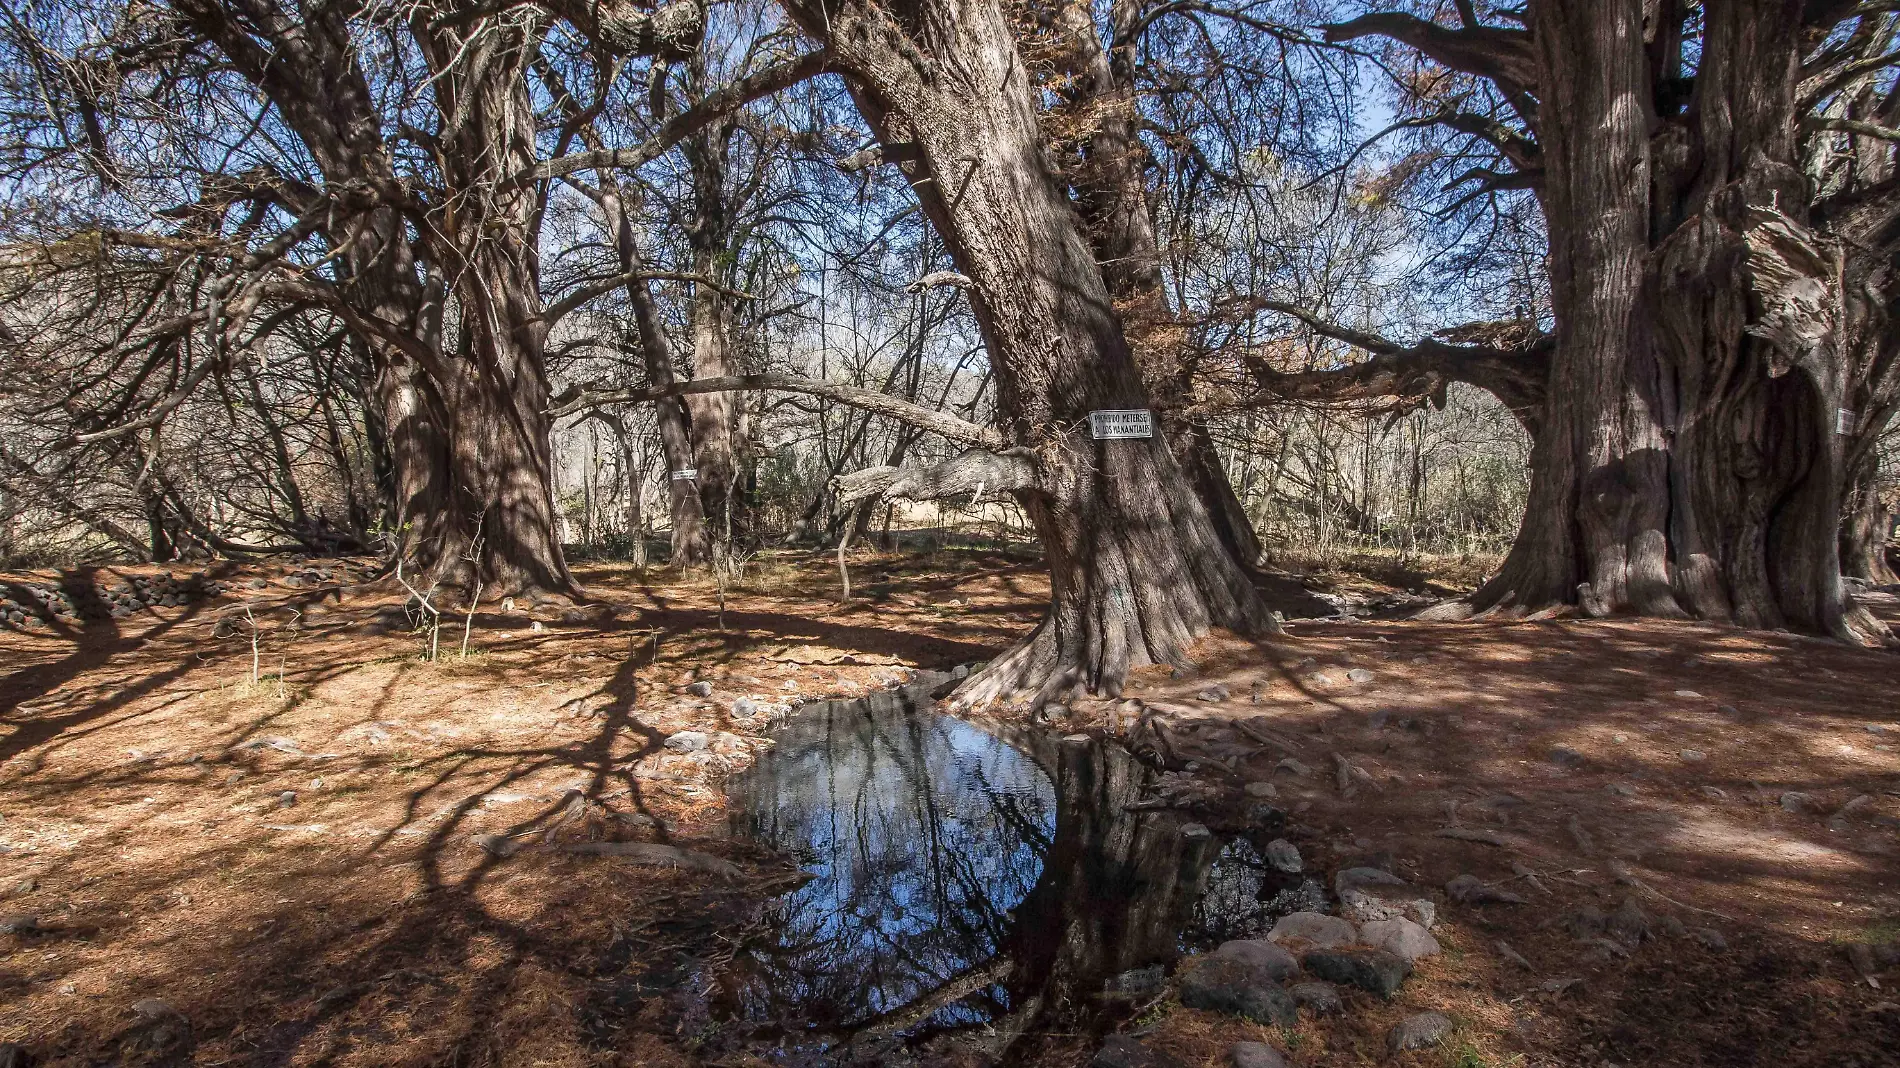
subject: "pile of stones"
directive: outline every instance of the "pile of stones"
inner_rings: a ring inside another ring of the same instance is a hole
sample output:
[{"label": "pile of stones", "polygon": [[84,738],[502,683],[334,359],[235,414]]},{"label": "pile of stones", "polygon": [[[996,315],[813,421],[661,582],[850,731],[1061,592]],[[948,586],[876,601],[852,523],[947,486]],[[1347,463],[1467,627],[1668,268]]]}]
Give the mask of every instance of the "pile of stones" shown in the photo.
[{"label": "pile of stones", "polygon": [[89,586],[67,587],[27,583],[0,585],[0,623],[28,631],[52,623],[78,627],[88,620],[123,619],[148,608],[179,607],[226,590],[225,584],[199,574],[183,577],[162,573],[158,575],[108,579]]},{"label": "pile of stones", "polygon": [[[1230,940],[1184,967],[1177,994],[1182,1006],[1236,1016],[1266,1026],[1293,1027],[1302,1008],[1312,1015],[1339,1014],[1346,1008],[1342,989],[1357,989],[1384,999],[1392,999],[1411,976],[1416,962],[1443,951],[1430,929],[1436,924],[1436,909],[1428,893],[1383,869],[1358,865],[1335,872],[1333,884],[1338,914],[1297,912],[1281,917],[1265,938]],[[1439,1012],[1408,1015],[1390,1030],[1385,1041],[1393,1052],[1435,1046],[1453,1032],[1454,1022]],[[1104,1046],[1092,1062],[1092,1068],[1166,1068],[1171,1059],[1132,1040],[1120,1038]],[[1263,1042],[1237,1043],[1228,1059],[1239,1068],[1279,1068],[1287,1063],[1280,1051]]]}]

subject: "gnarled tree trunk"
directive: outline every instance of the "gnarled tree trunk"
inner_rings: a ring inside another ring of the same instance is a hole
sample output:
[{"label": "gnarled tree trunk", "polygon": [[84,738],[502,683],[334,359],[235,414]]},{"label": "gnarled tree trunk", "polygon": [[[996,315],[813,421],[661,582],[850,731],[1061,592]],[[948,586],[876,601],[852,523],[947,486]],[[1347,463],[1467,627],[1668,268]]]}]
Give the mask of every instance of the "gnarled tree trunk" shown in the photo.
[{"label": "gnarled tree trunk", "polygon": [[1876,585],[1884,586],[1900,583],[1889,548],[1894,520],[1894,488],[1881,483],[1878,478],[1878,456],[1870,452],[1856,470],[1842,523],[1840,552],[1842,575]]},{"label": "gnarled tree trunk", "polygon": [[1016,492],[1039,532],[1052,574],[1049,615],[1028,638],[969,679],[956,696],[965,706],[1024,697],[1039,705],[1078,687],[1115,694],[1133,665],[1181,661],[1190,643],[1214,626],[1255,633],[1273,628],[1271,614],[1162,439],[1091,440],[1090,411],[1153,407],[1079,217],[1045,156],[1031,88],[1006,20],[995,0],[921,0],[886,6],[855,0],[840,6],[787,5],[803,30],[828,45],[888,158],[897,158],[962,273],[972,279],[971,301],[997,373],[999,406],[1012,442],[1035,458],[1035,483]]},{"label": "gnarled tree trunk", "polygon": [[1457,33],[1397,16],[1371,16],[1334,34],[1394,33],[1455,66],[1486,73],[1519,100],[1534,91],[1535,181],[1549,229],[1555,344],[1543,427],[1532,452],[1532,485],[1520,534],[1498,575],[1477,593],[1464,610],[1537,612],[1574,604],[1595,615],[1623,612],[1708,619],[1869,639],[1885,631],[1847,598],[1839,576],[1836,535],[1849,445],[1838,416],[1871,373],[1852,337],[1870,311],[1848,280],[1849,258],[1839,241],[1811,225],[1809,187],[1798,165],[1796,96],[1804,44],[1803,5],[1792,0],[1737,0],[1704,8],[1702,47],[1687,108],[1678,116],[1666,90],[1681,61],[1664,61],[1668,41],[1646,39],[1643,0],[1537,0],[1528,6],[1529,34],[1473,26]]}]

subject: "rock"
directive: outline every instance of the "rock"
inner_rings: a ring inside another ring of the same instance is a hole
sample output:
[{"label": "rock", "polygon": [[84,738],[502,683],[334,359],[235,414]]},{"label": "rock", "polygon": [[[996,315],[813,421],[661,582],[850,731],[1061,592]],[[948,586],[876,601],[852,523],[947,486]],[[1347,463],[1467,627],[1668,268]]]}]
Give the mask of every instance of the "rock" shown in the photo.
[{"label": "rock", "polygon": [[1778,800],[1779,805],[1784,811],[1792,813],[1801,813],[1809,811],[1816,807],[1815,798],[1810,794],[1798,791],[1788,791],[1781,794]]},{"label": "rock", "polygon": [[1369,922],[1360,928],[1360,939],[1365,945],[1385,950],[1410,962],[1439,954],[1443,948],[1424,926],[1403,918]]},{"label": "rock", "polygon": [[709,697],[712,693],[713,687],[711,682],[701,680],[689,684],[683,689],[686,694],[697,697]]},{"label": "rock", "polygon": [[704,732],[698,731],[682,731],[669,736],[663,742],[664,747],[670,751],[686,753],[702,751],[708,747],[711,738]]},{"label": "rock", "polygon": [[1266,847],[1265,858],[1270,866],[1277,871],[1288,874],[1297,874],[1303,871],[1303,860],[1296,846],[1284,839],[1273,839]]},{"label": "rock", "polygon": [[1358,941],[1358,931],[1352,923],[1344,919],[1316,912],[1295,912],[1280,918],[1266,938],[1272,941],[1300,943],[1323,949],[1331,949],[1349,945]]},{"label": "rock", "polygon": [[178,1010],[165,1001],[153,998],[148,998],[135,1002],[131,1007],[133,1012],[144,1019],[156,1020],[181,1016]]},{"label": "rock", "polygon": [[1374,731],[1382,730],[1388,722],[1390,715],[1389,710],[1379,709],[1369,714],[1367,718],[1368,728]]},{"label": "rock", "polygon": [[37,890],[39,885],[34,877],[28,876],[15,881],[8,890],[6,896],[11,897],[25,896]]},{"label": "rock", "polygon": [[288,808],[293,807],[297,804],[298,796],[295,791],[284,791],[279,795],[278,804],[280,808]]},{"label": "rock", "polygon": [[1270,941],[1246,940],[1225,943],[1195,966],[1182,981],[1180,999],[1184,1006],[1237,1015],[1258,1023],[1290,1026],[1297,1021],[1296,1005],[1278,982],[1298,972],[1298,965],[1290,953]]},{"label": "rock", "polygon": [[1599,909],[1591,905],[1585,905],[1559,919],[1558,926],[1580,941],[1589,941],[1601,937],[1607,929],[1608,920]]},{"label": "rock", "polygon": [[1152,1049],[1133,1039],[1122,1036],[1110,1036],[1089,1063],[1091,1068],[1176,1068],[1182,1063],[1170,1055]]},{"label": "rock", "polygon": [[1684,749],[1680,751],[1679,757],[1686,762],[1700,762],[1708,758],[1704,751],[1692,749]]},{"label": "rock", "polygon": [[1248,797],[1266,799],[1277,798],[1278,790],[1271,782],[1261,781],[1254,781],[1246,784],[1243,790]]},{"label": "rock", "polygon": [[1450,1034],[1454,1027],[1453,1022],[1443,1014],[1435,1012],[1426,1012],[1407,1017],[1392,1028],[1387,1037],[1388,1048],[1394,1052],[1426,1048],[1437,1044]]},{"label": "rock", "polygon": [[1411,962],[1384,950],[1366,950],[1325,950],[1309,952],[1301,959],[1305,969],[1317,977],[1332,982],[1355,987],[1390,998],[1412,972]]},{"label": "rock", "polygon": [[1373,682],[1375,675],[1371,670],[1360,668],[1354,668],[1346,671],[1346,677],[1351,683],[1362,684]]},{"label": "rock", "polygon": [[1235,1068],[1286,1068],[1287,1062],[1282,1054],[1272,1046],[1260,1042],[1242,1041],[1234,1044],[1229,1051],[1229,1060]]},{"label": "rock", "polygon": [[1604,786],[1605,791],[1615,796],[1627,798],[1635,796],[1635,791],[1633,787],[1623,783],[1611,783]]},{"label": "rock", "polygon": [[1340,913],[1347,918],[1359,923],[1405,916],[1409,904],[1425,897],[1424,893],[1402,879],[1378,868],[1354,867],[1337,872],[1334,879],[1335,892],[1340,902]]},{"label": "rock", "polygon": [[1310,775],[1312,770],[1309,766],[1291,757],[1287,757],[1280,760],[1275,766],[1274,771],[1286,770],[1299,777],[1305,777]]},{"label": "rock", "polygon": [[1431,900],[1419,899],[1407,903],[1405,909],[1407,918],[1429,931],[1436,927],[1436,906]]},{"label": "rock", "polygon": [[1296,984],[1291,987],[1290,992],[1298,1005],[1317,1015],[1330,1015],[1343,1011],[1343,1000],[1332,983],[1314,981]]},{"label": "rock", "polygon": [[733,717],[743,719],[750,719],[756,717],[759,712],[759,704],[751,698],[741,697],[732,703],[730,710]]},{"label": "rock", "polygon": [[1212,836],[1210,829],[1203,824],[1196,822],[1182,824],[1178,832],[1182,837],[1190,839],[1206,839]]},{"label": "rock", "polygon": [[470,836],[470,841],[483,851],[491,856],[502,858],[512,855],[518,848],[518,843],[509,836],[500,834],[478,834]]},{"label": "rock", "polygon": [[227,774],[224,780],[226,785],[235,785],[243,781],[246,777],[247,773],[241,770],[236,770]]},{"label": "rock", "polygon": [[1727,950],[1728,946],[1727,940],[1721,933],[1709,928],[1691,928],[1688,932],[1689,936],[1710,950],[1719,952]]},{"label": "rock", "polygon": [[1549,758],[1551,762],[1566,768],[1574,768],[1582,766],[1587,760],[1581,752],[1564,746],[1557,746],[1550,749]]},{"label": "rock", "polygon": [[1228,700],[1231,696],[1231,690],[1223,684],[1214,684],[1199,691],[1197,696],[1200,700],[1208,702],[1216,702]]},{"label": "rock", "polygon": [[36,915],[23,913],[0,915],[0,934],[7,934],[23,936],[37,934],[42,930]]},{"label": "rock", "polygon": [[1447,882],[1445,889],[1448,896],[1454,901],[1464,904],[1505,903],[1524,904],[1527,900],[1514,892],[1490,886],[1469,873],[1458,876]]},{"label": "rock", "polygon": [[1728,800],[1727,792],[1718,787],[1711,785],[1705,785],[1699,788],[1699,792],[1706,798],[1712,801],[1721,802]]},{"label": "rock", "polygon": [[1845,947],[1846,956],[1856,972],[1868,985],[1878,989],[1877,966],[1872,945],[1862,942],[1853,942]]},{"label": "rock", "polygon": [[1649,919],[1633,898],[1626,896],[1619,906],[1606,920],[1608,933],[1626,944],[1635,945],[1651,936]]},{"label": "rock", "polygon": [[1697,691],[1686,689],[1680,689],[1675,691],[1675,696],[1686,698],[1699,698],[1703,696]]}]

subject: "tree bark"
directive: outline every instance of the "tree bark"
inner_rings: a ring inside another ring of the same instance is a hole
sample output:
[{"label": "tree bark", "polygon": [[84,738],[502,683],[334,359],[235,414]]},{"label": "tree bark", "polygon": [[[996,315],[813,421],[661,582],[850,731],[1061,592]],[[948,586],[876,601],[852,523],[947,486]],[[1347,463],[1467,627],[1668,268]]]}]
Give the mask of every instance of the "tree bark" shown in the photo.
[{"label": "tree bark", "polygon": [[[666,468],[665,476],[670,505],[671,523],[669,562],[682,569],[702,568],[711,561],[711,547],[701,497],[693,480],[673,478],[673,473],[695,467],[690,414],[678,397],[664,397],[655,402],[655,418]],[[648,279],[634,276],[625,286],[649,383],[663,390],[676,384],[672,353]],[[619,183],[609,170],[600,171],[601,202],[614,237],[621,270],[630,277],[640,270],[642,259],[629,213],[619,191]]]},{"label": "tree bark", "polygon": [[1880,639],[1885,629],[1849,601],[1839,578],[1837,536],[1851,428],[1840,433],[1838,414],[1868,383],[1869,368],[1853,341],[1857,323],[1876,313],[1853,293],[1843,246],[1810,224],[1810,190],[1796,161],[1804,5],[1796,0],[1738,0],[1708,7],[1687,111],[1666,107],[1678,70],[1651,54],[1641,0],[1537,0],[1529,9],[1529,34],[1496,29],[1453,31],[1394,14],[1334,28],[1335,39],[1382,32],[1409,42],[1449,65],[1491,78],[1516,98],[1537,138],[1534,183],[1548,224],[1555,343],[1544,423],[1533,448],[1531,489],[1518,539],[1497,575],[1465,605],[1430,613],[1434,618],[1493,611],[1537,613],[1575,605],[1594,616],[1623,612],[1805,630],[1856,640]]},{"label": "tree bark", "polygon": [[1029,80],[1001,9],[993,0],[919,0],[884,7],[859,0],[823,9],[791,1],[786,6],[804,31],[828,46],[888,158],[906,157],[905,172],[961,272],[973,280],[970,299],[997,373],[998,396],[1009,439],[1037,457],[1037,485],[1018,494],[1042,539],[1052,578],[1050,613],[1029,637],[966,681],[955,698],[966,707],[1001,701],[1039,706],[1078,688],[1117,694],[1133,665],[1184,661],[1193,641],[1214,626],[1254,633],[1273,629],[1272,616],[1162,439],[1091,441],[1089,411],[1153,407],[1093,250],[1044,150]]},{"label": "tree bark", "polygon": [[1841,569],[1844,576],[1879,586],[1900,584],[1900,575],[1895,571],[1890,545],[1895,510],[1893,487],[1882,484],[1878,478],[1878,455],[1871,452],[1856,469],[1841,529]]}]

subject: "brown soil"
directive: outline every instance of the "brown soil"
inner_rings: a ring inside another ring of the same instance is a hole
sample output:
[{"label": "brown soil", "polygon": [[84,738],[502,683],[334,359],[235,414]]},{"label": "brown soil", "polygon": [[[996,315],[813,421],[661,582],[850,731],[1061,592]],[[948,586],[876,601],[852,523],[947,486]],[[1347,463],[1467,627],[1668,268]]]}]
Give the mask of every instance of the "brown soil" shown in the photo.
[{"label": "brown soil", "polygon": [[[697,1065],[716,1029],[699,994],[771,893],[798,878],[784,862],[727,838],[719,778],[748,760],[767,724],[728,715],[732,699],[859,694],[916,667],[943,667],[992,655],[1036,620],[1047,584],[1035,562],[976,552],[854,560],[855,603],[841,609],[829,557],[773,557],[731,590],[601,566],[579,571],[602,611],[483,610],[462,660],[460,618],[443,627],[434,663],[386,586],[290,589],[291,566],[213,568],[234,586],[224,595],[121,619],[0,634],[0,914],[35,917],[38,927],[0,934],[0,1041],[22,1042],[44,1063]],[[1891,1065],[1900,1037],[1892,967],[1877,990],[1851,969],[1840,944],[1900,935],[1900,665],[1892,654],[1717,627],[1613,621],[1525,624],[1302,624],[1274,643],[1210,640],[1193,678],[1144,671],[1133,695],[1164,710],[1170,753],[1227,787],[1270,777],[1304,829],[1300,848],[1319,866],[1382,851],[1423,886],[1468,872],[1524,894],[1528,905],[1440,906],[1445,947],[1389,1005],[1358,1000],[1347,1015],[1275,1034],[1163,1003],[1139,1022],[1151,1043],[1211,1067],[1236,1038],[1264,1037],[1290,1050],[1293,1064]],[[1718,930],[1727,950],[1665,935],[1623,956],[1581,945],[1550,922],[1587,903],[1609,912],[1628,896],[1653,919]],[[1426,1007],[1448,1012],[1461,1030],[1439,1050],[1388,1056],[1385,1028]],[[600,839],[675,845],[687,867],[654,867],[559,848]],[[667,753],[660,740],[683,728],[717,732],[706,754]],[[1335,752],[1371,774],[1346,797],[1335,778]],[[1228,726],[1259,715],[1278,741],[1265,746]],[[1110,705],[1082,702],[1075,726],[1105,723]],[[1447,826],[1490,833],[1498,845],[1437,836]],[[248,598],[259,627],[255,685],[251,632],[238,608]],[[1088,1049],[1055,1047],[1051,1062],[1084,1063]],[[1499,940],[1530,960],[1530,972],[1504,961]],[[1273,769],[1290,751],[1311,773]],[[1197,699],[1215,681],[1233,697]]]}]

